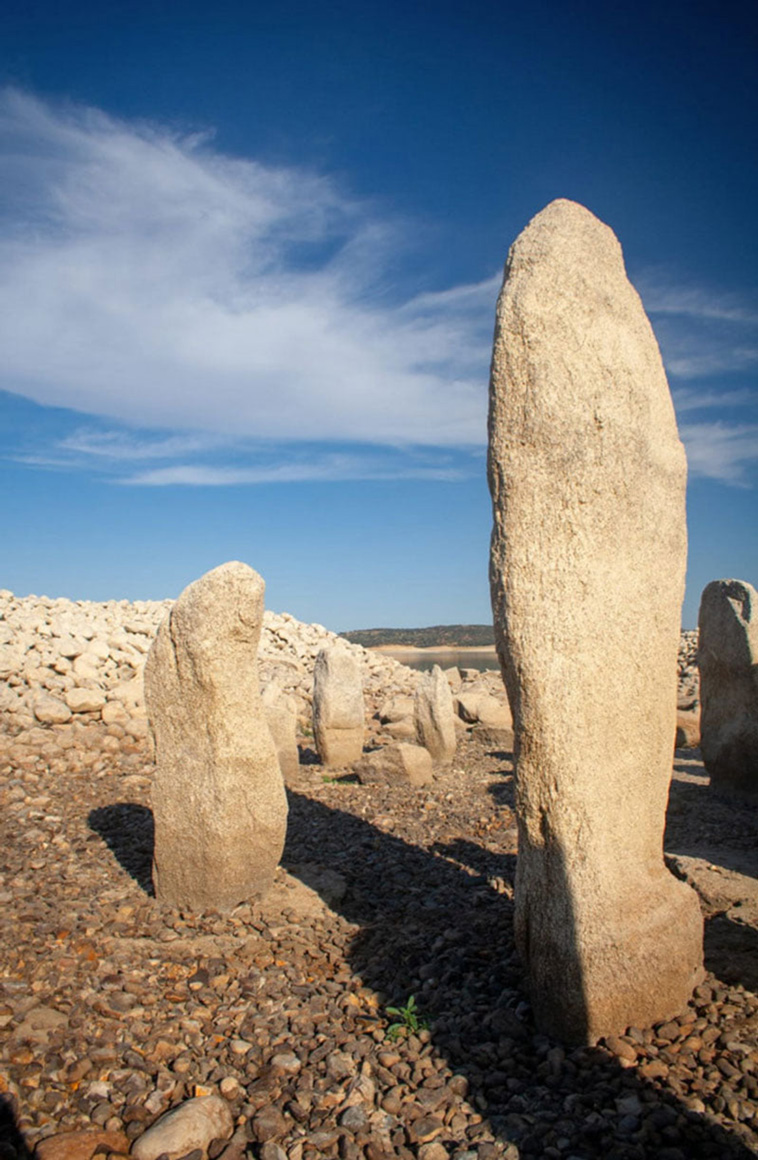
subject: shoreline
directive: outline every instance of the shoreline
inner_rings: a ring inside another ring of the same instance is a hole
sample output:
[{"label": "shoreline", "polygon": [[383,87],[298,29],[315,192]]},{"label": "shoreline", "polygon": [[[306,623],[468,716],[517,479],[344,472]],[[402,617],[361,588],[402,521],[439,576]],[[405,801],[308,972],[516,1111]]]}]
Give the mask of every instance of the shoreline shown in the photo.
[{"label": "shoreline", "polygon": [[431,646],[421,646],[386,644],[386,645],[367,646],[367,651],[389,654],[398,653],[413,653],[421,656],[432,653],[457,653],[464,652],[474,654],[489,655],[496,656],[496,645],[486,646],[447,645]]}]

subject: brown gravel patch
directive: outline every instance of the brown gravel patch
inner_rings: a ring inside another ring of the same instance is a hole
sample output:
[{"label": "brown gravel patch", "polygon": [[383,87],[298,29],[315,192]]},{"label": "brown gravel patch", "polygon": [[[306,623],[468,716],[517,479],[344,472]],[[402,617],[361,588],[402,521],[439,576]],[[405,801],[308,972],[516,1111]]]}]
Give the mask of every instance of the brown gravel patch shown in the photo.
[{"label": "brown gravel patch", "polygon": [[[409,791],[329,779],[311,758],[291,784],[289,837],[274,891],[267,901],[239,907],[231,916],[191,915],[159,906],[151,894],[150,761],[140,739],[118,738],[93,726],[64,749],[65,727],[53,726],[20,743],[7,736],[0,752],[2,825],[0,861],[0,1160],[15,1160],[43,1139],[63,1131],[101,1129],[135,1139],[166,1110],[195,1094],[218,1093],[228,1100],[237,1128],[236,1151],[270,1160],[391,1160],[494,1160],[498,1157],[639,1158],[739,1157],[758,1153],[758,1005],[753,950],[758,931],[749,898],[734,897],[752,879],[746,863],[705,899],[709,977],[682,1018],[657,1027],[635,1029],[596,1048],[568,1049],[535,1031],[511,929],[516,840],[510,755],[474,734],[461,740],[455,766],[423,790]],[[713,802],[698,764],[679,756],[675,766],[667,845],[677,871],[697,882],[700,849],[708,866],[728,847],[732,863],[758,849],[756,812]],[[393,1038],[388,1007],[404,1007],[412,995],[427,1027]]]}]

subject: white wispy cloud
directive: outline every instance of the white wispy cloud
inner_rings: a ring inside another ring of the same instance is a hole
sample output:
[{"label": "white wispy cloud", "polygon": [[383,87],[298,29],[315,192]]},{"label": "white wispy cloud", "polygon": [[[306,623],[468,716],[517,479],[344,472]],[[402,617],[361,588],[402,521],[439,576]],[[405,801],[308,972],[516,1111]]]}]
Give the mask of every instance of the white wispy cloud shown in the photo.
[{"label": "white wispy cloud", "polygon": [[711,479],[736,486],[750,486],[750,472],[758,463],[758,424],[728,424],[717,422],[708,424],[688,424],[680,426],[680,435],[686,447],[690,477]]},{"label": "white wispy cloud", "polygon": [[753,407],[758,405],[758,392],[746,387],[732,390],[719,391],[711,389],[699,390],[688,387],[677,386],[673,388],[672,395],[677,414],[683,414],[691,411],[716,409]]},{"label": "white wispy cloud", "polygon": [[[403,295],[397,256],[409,242],[410,230],[318,173],[227,156],[215,147],[211,134],[183,133],[158,124],[122,122],[96,109],[47,103],[12,89],[0,92],[0,368],[0,388],[83,416],[67,436],[15,450],[16,461],[63,470],[94,470],[111,481],[143,486],[215,486],[324,479],[455,478],[472,465],[420,459],[419,448],[479,448],[485,443],[486,390],[498,272],[476,282]],[[758,363],[758,310],[735,295],[677,285],[658,270],[635,279],[656,328],[681,415],[714,414],[717,423],[695,422],[685,428],[692,473],[742,484],[755,461],[751,389],[714,383],[697,391],[679,382],[749,371]],[[361,446],[356,452],[291,454],[283,445]],[[747,423],[728,425],[718,411],[743,406]],[[393,449],[392,456],[371,456],[369,446]]]},{"label": "white wispy cloud", "polygon": [[455,481],[464,477],[465,472],[455,467],[414,467],[401,463],[379,465],[362,458],[327,455],[320,459],[305,463],[280,463],[262,467],[233,467],[180,464],[139,473],[123,478],[119,482],[135,486],[225,486],[276,483],[289,483],[412,479],[436,481]]},{"label": "white wispy cloud", "polygon": [[721,290],[717,291],[696,286],[677,284],[663,270],[645,270],[634,280],[649,313],[663,314],[747,324],[758,327],[758,308],[747,304],[736,294]]},{"label": "white wispy cloud", "polygon": [[758,365],[758,306],[733,293],[697,286],[677,284],[661,270],[644,271],[633,280],[652,319],[668,373],[673,377],[687,380],[750,371]]},{"label": "white wispy cloud", "polygon": [[487,365],[496,280],[392,303],[382,282],[392,250],[402,245],[402,235],[369,205],[358,205],[324,176],[223,156],[204,136],[182,136],[152,125],[125,124],[92,109],[54,107],[14,91],[6,91],[0,102],[0,144],[4,157],[4,194],[0,195],[0,341],[4,365],[2,385],[36,400],[146,426],[212,431],[276,439],[323,439],[444,444],[481,443],[484,437]]}]

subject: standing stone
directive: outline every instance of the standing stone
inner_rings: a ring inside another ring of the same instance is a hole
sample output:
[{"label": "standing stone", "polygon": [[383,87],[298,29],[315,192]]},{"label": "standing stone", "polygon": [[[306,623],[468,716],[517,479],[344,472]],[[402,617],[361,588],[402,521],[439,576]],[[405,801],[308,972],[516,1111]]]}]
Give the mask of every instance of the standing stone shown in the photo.
[{"label": "standing stone", "polygon": [[144,668],[145,699],[156,750],[156,767],[152,798],[155,827],[154,885],[158,899],[180,908],[229,910],[246,899],[264,894],[272,881],[285,839],[287,804],[277,756],[261,702],[256,659],[263,618],[264,580],[246,564],[231,562],[216,568],[187,587],[161,625]]},{"label": "standing stone", "polygon": [[435,665],[430,672],[424,673],[417,685],[414,704],[416,735],[419,744],[428,750],[434,763],[439,766],[450,765],[455,754],[457,739],[452,693],[446,676],[440,666]]},{"label": "standing stone", "polygon": [[702,973],[702,922],[696,895],[666,870],[661,853],[675,727],[677,658],[686,551],[685,459],[658,347],[638,295],[626,278],[621,248],[613,232],[580,205],[559,199],[534,218],[512,246],[498,303],[490,386],[489,479],[494,515],[490,576],[498,653],[514,718],[519,844],[515,921],[518,945],[529,971],[535,1013],[542,1028],[569,1041],[590,1043],[634,1025],[643,1027],[681,1011]]},{"label": "standing stone", "polygon": [[340,646],[321,648],[316,658],[314,669],[313,708],[313,723],[316,748],[323,765],[330,767],[344,767],[360,759],[363,751],[365,716],[361,675],[359,667],[352,655]]},{"label": "standing stone", "polygon": [[699,654],[701,713],[701,752],[714,789],[721,793],[742,799],[755,801],[758,796],[758,592],[749,584],[733,578],[710,582],[703,591],[699,613]]},{"label": "standing stone", "polygon": [[276,683],[272,682],[263,690],[262,698],[267,720],[275,746],[282,774],[286,781],[297,775],[299,768],[299,752],[297,742],[297,714],[294,698],[285,695]]}]

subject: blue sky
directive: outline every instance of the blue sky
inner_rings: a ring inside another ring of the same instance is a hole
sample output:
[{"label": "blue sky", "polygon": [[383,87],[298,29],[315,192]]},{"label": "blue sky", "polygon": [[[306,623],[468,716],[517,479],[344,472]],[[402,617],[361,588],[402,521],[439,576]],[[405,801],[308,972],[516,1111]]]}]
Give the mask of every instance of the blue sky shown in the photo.
[{"label": "blue sky", "polygon": [[757,87],[758,13],[748,3],[482,3],[260,3],[250,0],[59,3],[6,0],[0,20],[0,468],[5,496],[0,587],[92,599],[166,597],[226,558],[245,559],[266,577],[268,606],[336,628],[488,621],[487,565],[490,511],[484,474],[487,376],[495,301],[509,245],[531,217],[556,196],[580,201],[615,229],[661,345],[688,457],[690,559],[683,622],[694,625],[701,590],[709,580],[730,575],[758,583],[758,234]]}]

